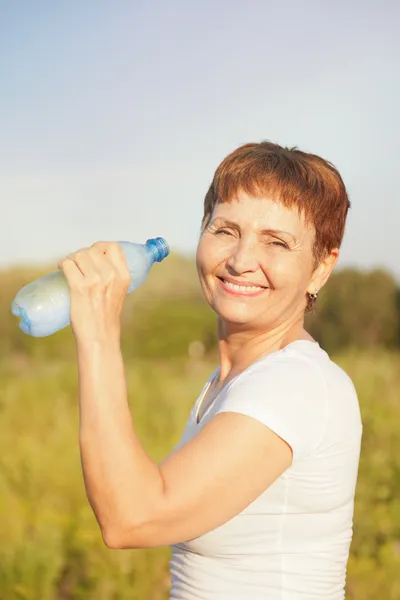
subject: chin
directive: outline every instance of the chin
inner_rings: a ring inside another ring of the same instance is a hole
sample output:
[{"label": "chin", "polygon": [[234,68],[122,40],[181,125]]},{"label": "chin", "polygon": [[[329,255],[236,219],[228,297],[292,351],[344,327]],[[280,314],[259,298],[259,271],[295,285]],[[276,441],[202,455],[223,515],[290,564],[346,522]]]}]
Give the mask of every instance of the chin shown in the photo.
[{"label": "chin", "polygon": [[254,311],[244,310],[238,310],[238,308],[230,307],[232,308],[223,307],[216,305],[212,305],[213,309],[221,320],[227,323],[240,326],[249,325],[255,321]]}]

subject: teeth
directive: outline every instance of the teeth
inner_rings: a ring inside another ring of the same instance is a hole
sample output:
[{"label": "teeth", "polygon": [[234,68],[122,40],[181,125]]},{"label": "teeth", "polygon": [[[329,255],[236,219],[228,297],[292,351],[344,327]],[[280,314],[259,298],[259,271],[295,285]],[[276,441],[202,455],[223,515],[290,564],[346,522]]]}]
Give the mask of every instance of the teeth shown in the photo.
[{"label": "teeth", "polygon": [[263,290],[265,288],[258,286],[248,286],[238,285],[223,279],[225,285],[232,289],[234,291],[242,293],[254,293],[254,292]]}]

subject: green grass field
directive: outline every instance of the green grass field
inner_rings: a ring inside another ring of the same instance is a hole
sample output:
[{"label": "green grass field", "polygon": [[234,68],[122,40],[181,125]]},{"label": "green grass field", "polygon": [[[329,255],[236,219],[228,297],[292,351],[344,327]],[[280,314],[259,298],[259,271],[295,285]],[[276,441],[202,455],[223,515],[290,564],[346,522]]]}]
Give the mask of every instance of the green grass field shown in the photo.
[{"label": "green grass field", "polygon": [[[99,530],[85,495],[81,471],[78,443],[77,376],[74,361],[49,361],[15,355],[0,366],[0,600],[71,600],[80,599],[107,600],[161,600],[167,598],[169,585],[168,565],[169,549],[120,551],[109,550],[103,545]],[[353,379],[359,395],[364,425],[364,435],[355,511],[355,531],[348,568],[347,597],[352,600],[398,600],[400,596],[400,406],[400,354],[374,350],[368,353],[354,352],[334,357]],[[210,360],[200,361],[178,359],[167,361],[126,361],[126,368],[133,418],[143,444],[154,459],[161,460],[178,440],[191,407],[214,363]]]}]

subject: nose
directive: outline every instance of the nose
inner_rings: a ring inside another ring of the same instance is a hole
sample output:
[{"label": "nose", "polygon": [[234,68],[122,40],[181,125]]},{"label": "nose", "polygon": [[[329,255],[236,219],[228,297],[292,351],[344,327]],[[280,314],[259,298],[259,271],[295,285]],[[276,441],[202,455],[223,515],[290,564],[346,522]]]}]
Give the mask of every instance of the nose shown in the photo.
[{"label": "nose", "polygon": [[258,270],[260,263],[257,250],[254,244],[246,241],[242,237],[235,246],[235,247],[231,249],[231,253],[227,261],[227,267],[237,274],[248,272],[254,272]]}]

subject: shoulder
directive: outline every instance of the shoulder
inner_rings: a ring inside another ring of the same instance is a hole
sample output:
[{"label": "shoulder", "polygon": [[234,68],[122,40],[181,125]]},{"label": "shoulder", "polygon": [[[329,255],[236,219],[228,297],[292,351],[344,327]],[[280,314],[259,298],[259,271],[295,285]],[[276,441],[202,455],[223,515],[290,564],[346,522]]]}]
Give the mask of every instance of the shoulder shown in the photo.
[{"label": "shoulder", "polygon": [[295,342],[287,347],[256,362],[229,383],[221,393],[218,412],[235,412],[250,416],[263,423],[285,440],[292,447],[294,459],[303,458],[314,452],[319,446],[330,423],[340,423],[347,420],[349,428],[358,427],[360,419],[358,400],[352,381],[345,371],[332,361],[327,353],[316,344],[309,342]]},{"label": "shoulder", "polygon": [[240,375],[230,382],[222,393],[219,412],[233,411],[253,417],[266,425],[283,439],[292,447],[294,459],[304,457],[311,453],[319,444],[322,432],[326,426],[328,410],[328,397],[327,380],[318,362],[302,353],[295,352],[288,348],[268,356],[253,364]]},{"label": "shoulder", "polygon": [[318,384],[323,385],[328,393],[339,387],[351,391],[355,390],[353,382],[345,370],[332,360],[327,352],[320,347],[318,343],[299,340],[289,345],[281,351],[267,357],[264,366],[261,361],[253,365],[262,376],[261,371],[278,374],[283,371],[291,372],[291,380],[288,385],[294,381],[307,385],[312,382],[314,386]]}]

